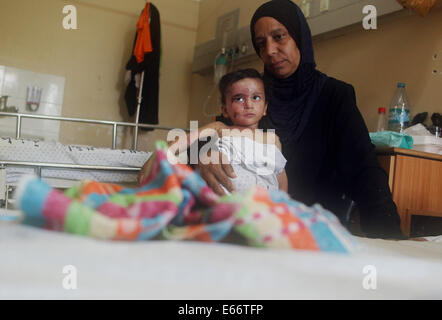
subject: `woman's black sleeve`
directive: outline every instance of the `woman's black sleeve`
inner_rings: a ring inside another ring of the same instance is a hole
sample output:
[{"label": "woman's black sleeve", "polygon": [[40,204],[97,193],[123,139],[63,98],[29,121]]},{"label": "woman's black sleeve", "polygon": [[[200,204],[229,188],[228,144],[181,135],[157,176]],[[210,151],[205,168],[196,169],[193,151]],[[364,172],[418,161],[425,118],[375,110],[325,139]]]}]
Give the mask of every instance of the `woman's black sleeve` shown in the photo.
[{"label": "woman's black sleeve", "polygon": [[388,183],[388,176],[379,163],[369,136],[368,130],[362,116],[357,107],[354,89],[351,85],[345,84],[338,91],[336,99],[338,103],[337,108],[335,132],[338,160],[338,173],[344,178],[343,182],[347,193],[356,203],[360,215],[361,229],[368,237],[393,238],[403,238],[400,226],[400,220],[395,203],[393,202],[391,193]]}]

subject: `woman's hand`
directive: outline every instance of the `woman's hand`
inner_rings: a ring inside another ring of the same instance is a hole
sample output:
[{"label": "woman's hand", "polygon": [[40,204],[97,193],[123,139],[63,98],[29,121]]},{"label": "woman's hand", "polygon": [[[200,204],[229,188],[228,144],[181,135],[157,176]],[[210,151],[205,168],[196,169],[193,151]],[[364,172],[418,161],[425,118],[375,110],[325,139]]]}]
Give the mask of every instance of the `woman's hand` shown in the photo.
[{"label": "woman's hand", "polygon": [[[205,180],[209,187],[217,194],[221,196],[226,194],[225,193],[221,185],[225,187],[229,192],[235,191],[232,183],[230,178],[237,178],[232,167],[227,158],[223,153],[212,151],[210,155],[205,158],[200,159],[200,161],[197,166],[200,172],[201,177]],[[219,161],[212,161],[216,159]]]}]

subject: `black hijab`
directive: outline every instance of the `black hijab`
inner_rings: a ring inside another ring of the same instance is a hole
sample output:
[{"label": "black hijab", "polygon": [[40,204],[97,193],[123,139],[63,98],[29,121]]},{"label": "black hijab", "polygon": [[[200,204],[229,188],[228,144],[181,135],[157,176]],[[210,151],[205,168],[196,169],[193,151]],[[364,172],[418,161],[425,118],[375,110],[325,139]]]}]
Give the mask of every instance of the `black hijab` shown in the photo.
[{"label": "black hijab", "polygon": [[299,49],[301,56],[300,63],[296,71],[290,77],[283,79],[276,78],[265,68],[264,76],[270,84],[271,88],[271,93],[269,98],[268,117],[270,121],[276,129],[276,132],[285,146],[298,140],[306,126],[316,102],[321,92],[327,76],[316,69],[316,65],[314,59],[312,39],[310,29],[302,12],[296,4],[289,0],[274,0],[265,3],[257,9],[251,20],[250,26],[252,41],[255,49],[259,56],[259,50],[255,43],[255,36],[254,27],[256,22],[262,17],[272,17],[285,26]]}]

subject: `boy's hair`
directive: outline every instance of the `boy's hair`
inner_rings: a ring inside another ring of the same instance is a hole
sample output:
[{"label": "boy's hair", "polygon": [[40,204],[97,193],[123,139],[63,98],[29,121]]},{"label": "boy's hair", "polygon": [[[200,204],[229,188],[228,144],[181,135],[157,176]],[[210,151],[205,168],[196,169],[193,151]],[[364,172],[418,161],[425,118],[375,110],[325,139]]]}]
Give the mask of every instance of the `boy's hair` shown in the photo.
[{"label": "boy's hair", "polygon": [[264,79],[261,75],[256,69],[249,68],[245,69],[238,70],[225,74],[220,80],[219,85],[219,89],[221,96],[221,101],[224,106],[226,102],[225,100],[227,89],[233,84],[241,80],[249,78],[256,79],[260,80],[263,84],[265,93],[265,100],[267,103],[268,95],[268,87],[269,87],[266,83]]}]

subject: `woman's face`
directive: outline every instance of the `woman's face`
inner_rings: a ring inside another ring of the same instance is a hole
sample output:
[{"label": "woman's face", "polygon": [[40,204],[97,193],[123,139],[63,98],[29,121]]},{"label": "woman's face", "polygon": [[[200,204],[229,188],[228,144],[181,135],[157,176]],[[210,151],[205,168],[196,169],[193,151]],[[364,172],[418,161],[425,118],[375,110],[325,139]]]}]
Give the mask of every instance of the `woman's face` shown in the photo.
[{"label": "woman's face", "polygon": [[267,70],[273,74],[276,78],[286,78],[293,74],[298,68],[300,61],[300,52],[294,40],[289,33],[286,27],[275,19],[270,17],[262,17],[254,24],[255,37],[254,41],[259,50],[259,54]]},{"label": "woman's face", "polygon": [[261,80],[253,78],[246,78],[233,83],[227,88],[225,96],[225,105],[223,105],[222,109],[224,117],[229,118],[236,126],[247,127],[253,129],[257,128],[259,120],[264,116],[267,108],[264,86]]}]

